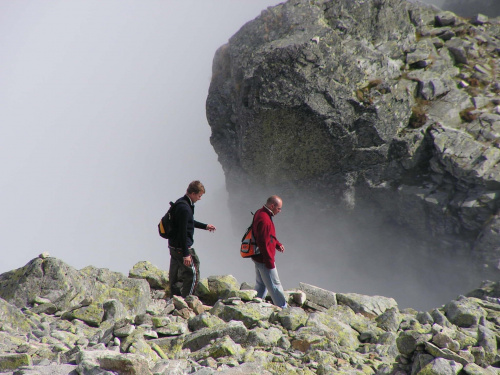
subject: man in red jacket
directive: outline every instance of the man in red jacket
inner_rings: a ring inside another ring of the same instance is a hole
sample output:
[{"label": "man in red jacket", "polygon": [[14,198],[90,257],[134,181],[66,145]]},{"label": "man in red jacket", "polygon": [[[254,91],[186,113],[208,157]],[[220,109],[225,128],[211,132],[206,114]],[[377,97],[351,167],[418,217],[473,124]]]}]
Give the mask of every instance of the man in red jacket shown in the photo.
[{"label": "man in red jacket", "polygon": [[269,291],[274,304],[283,308],[287,307],[287,304],[283,288],[280,281],[275,263],[275,258],[276,250],[283,253],[285,249],[276,237],[275,228],[273,221],[273,216],[277,215],[281,210],[282,206],[282,201],[280,197],[273,195],[267,199],[266,204],[260,209],[255,214],[252,228],[260,254],[252,256],[255,265],[256,277],[256,285],[257,297],[264,298]]}]

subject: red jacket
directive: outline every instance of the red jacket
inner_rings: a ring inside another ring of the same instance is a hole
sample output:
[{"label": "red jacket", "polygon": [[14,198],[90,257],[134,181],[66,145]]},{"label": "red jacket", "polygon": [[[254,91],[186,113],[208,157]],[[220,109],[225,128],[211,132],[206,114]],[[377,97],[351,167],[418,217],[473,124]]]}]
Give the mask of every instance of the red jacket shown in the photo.
[{"label": "red jacket", "polygon": [[275,268],[275,257],[276,249],[280,247],[281,244],[276,237],[275,228],[272,218],[272,212],[264,206],[255,213],[253,223],[252,230],[256,239],[257,245],[261,253],[252,257],[252,259],[260,263],[264,263],[269,270]]}]

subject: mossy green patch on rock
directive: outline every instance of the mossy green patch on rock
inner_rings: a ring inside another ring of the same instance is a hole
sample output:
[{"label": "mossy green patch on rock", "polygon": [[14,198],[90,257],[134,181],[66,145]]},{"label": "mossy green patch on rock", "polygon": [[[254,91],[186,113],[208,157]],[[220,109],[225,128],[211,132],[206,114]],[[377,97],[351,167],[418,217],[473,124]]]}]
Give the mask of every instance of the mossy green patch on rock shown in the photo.
[{"label": "mossy green patch on rock", "polygon": [[31,321],[30,319],[28,319],[19,309],[0,298],[0,330],[10,331],[25,332],[29,332],[35,327],[35,323],[32,321],[37,319],[33,316]]},{"label": "mossy green patch on rock", "polygon": [[91,305],[76,309],[69,312],[63,313],[62,317],[69,320],[78,319],[83,321],[91,326],[96,327],[101,323],[104,315],[104,311],[101,304],[92,304]]},{"label": "mossy green patch on rock", "polygon": [[217,340],[214,344],[208,351],[210,357],[215,358],[230,356],[238,357],[241,356],[244,351],[240,344],[236,344],[229,336],[225,336],[221,339]]},{"label": "mossy green patch on rock", "polygon": [[202,328],[213,327],[224,323],[224,321],[218,317],[213,315],[208,312],[205,312],[190,319],[189,318],[188,324],[189,330],[196,331]]},{"label": "mossy green patch on rock", "polygon": [[[359,333],[348,325],[335,317],[325,313],[319,312],[308,315],[309,319],[307,320],[306,327],[311,329],[315,328],[318,329],[328,336],[328,338],[338,345],[353,349],[357,348],[360,343],[358,339]],[[303,332],[305,332],[304,328],[302,328]]]},{"label": "mossy green patch on rock", "polygon": [[155,345],[161,349],[166,356],[170,359],[175,359],[180,358],[181,353],[183,348],[184,340],[184,336],[176,336],[174,337],[168,337],[150,340],[147,341],[150,346]]},{"label": "mossy green patch on rock", "polygon": [[227,322],[234,320],[243,322],[247,328],[252,327],[263,321],[268,321],[271,316],[275,311],[275,307],[272,305],[265,305],[258,303],[247,303],[239,305],[226,305],[222,303],[218,303],[209,311],[214,315],[219,317]]},{"label": "mossy green patch on rock", "polygon": [[298,375],[312,374],[312,372],[303,372],[306,370],[302,369],[299,369],[293,366],[286,362],[278,362],[272,361],[274,362],[269,362],[264,365],[264,368],[268,371],[269,371],[273,374],[279,375],[283,374]]},{"label": "mossy green patch on rock", "polygon": [[132,269],[129,273],[129,277],[132,278],[145,279],[149,283],[152,288],[159,289],[165,289],[168,285],[168,272],[160,269],[148,261],[142,261],[134,265]]},{"label": "mossy green patch on rock", "polygon": [[91,285],[88,287],[87,294],[92,298],[94,303],[104,304],[107,300],[111,300],[115,299],[121,302],[129,314],[137,314],[144,313],[151,300],[149,283],[143,279],[138,279],[126,278],[120,273],[110,271],[106,269],[98,269],[94,267],[87,267],[79,271]]},{"label": "mossy green patch on rock", "polygon": [[308,318],[308,314],[301,308],[297,307],[290,307],[279,311],[276,315],[278,320],[285,329],[294,331],[306,324]]},{"label": "mossy green patch on rock", "polygon": [[251,301],[256,297],[257,293],[257,291],[253,290],[232,290],[228,293],[228,297],[237,297],[244,301]]},{"label": "mossy green patch on rock", "polygon": [[[273,184],[285,181],[303,179],[320,175],[328,171],[335,170],[335,164],[339,157],[338,150],[326,124],[323,120],[305,111],[289,108],[281,108],[277,107],[260,111],[256,116],[253,129],[244,135],[242,145],[243,155],[242,166],[249,174],[257,176],[265,174],[266,182]],[[256,148],[268,150],[270,152],[262,153],[249,151]]]},{"label": "mossy green patch on rock", "polygon": [[150,361],[156,361],[160,359],[160,356],[158,352],[148,344],[146,340],[142,339],[139,339],[135,341],[128,347],[128,353],[137,354],[141,356],[142,357],[144,357]]},{"label": "mossy green patch on rock", "polygon": [[27,354],[0,354],[0,372],[4,372],[17,369],[23,366],[32,366],[32,361],[31,357]]},{"label": "mossy green patch on rock", "polygon": [[235,277],[231,275],[223,275],[219,276],[211,276],[207,279],[207,283],[208,291],[205,291],[205,295],[201,295],[201,288],[199,285],[197,293],[202,300],[207,302],[211,304],[215,303],[218,299],[222,299],[228,297],[229,293],[234,290],[239,290],[239,285]]}]

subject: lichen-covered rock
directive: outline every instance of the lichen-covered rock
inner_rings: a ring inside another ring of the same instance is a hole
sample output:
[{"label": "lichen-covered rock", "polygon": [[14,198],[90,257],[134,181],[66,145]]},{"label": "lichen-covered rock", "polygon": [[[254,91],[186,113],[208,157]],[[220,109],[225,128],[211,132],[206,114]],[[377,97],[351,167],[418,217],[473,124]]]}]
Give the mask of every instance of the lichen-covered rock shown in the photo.
[{"label": "lichen-covered rock", "polygon": [[0,331],[13,331],[23,333],[27,333],[31,331],[34,327],[36,323],[29,319],[16,307],[1,298],[0,299]]},{"label": "lichen-covered rock", "polygon": [[145,279],[150,284],[151,288],[160,289],[165,289],[168,285],[168,271],[161,270],[148,261],[137,262],[129,272],[129,277],[134,278]]},{"label": "lichen-covered rock", "polygon": [[376,317],[377,326],[382,329],[393,332],[398,330],[401,319],[401,315],[396,307],[392,307],[385,310],[383,313]]},{"label": "lichen-covered rock", "polygon": [[403,355],[409,356],[414,353],[418,346],[422,347],[429,341],[432,339],[432,334],[412,330],[408,330],[400,333],[397,339],[397,347],[400,353],[405,354]]},{"label": "lichen-covered rock", "polygon": [[39,257],[32,260],[24,267],[0,275],[0,297],[17,307],[31,306],[37,298],[45,298],[56,306],[59,311],[69,310],[68,319],[86,319],[98,326],[104,315],[103,305],[106,301],[114,299],[121,302],[127,313],[134,314],[144,312],[151,299],[148,284],[144,279],[130,279],[117,272],[112,272],[106,269],[100,269],[90,266],[78,271],[55,258],[50,257],[43,259]]},{"label": "lichen-covered rock", "polygon": [[301,291],[303,291],[306,295],[306,302],[311,302],[316,305],[326,308],[329,308],[337,304],[336,294],[332,292],[319,287],[304,283],[299,283],[299,287]]},{"label": "lichen-covered rock", "polygon": [[[44,259],[39,257],[32,260],[23,267],[0,275],[0,297],[12,304],[18,307],[30,306],[37,297],[42,297],[58,305],[62,296],[69,294],[74,298],[85,289],[78,271],[59,260],[51,257]],[[68,304],[63,304],[62,308],[67,308]]]},{"label": "lichen-covered rock", "polygon": [[69,311],[62,314],[62,318],[70,320],[77,319],[81,320],[92,326],[98,327],[103,320],[104,314],[104,310],[101,304],[92,304],[91,305],[78,308]]},{"label": "lichen-covered rock", "polygon": [[191,350],[192,351],[196,351],[205,346],[212,340],[223,337],[227,335],[236,343],[243,343],[246,339],[248,335],[248,330],[242,322],[236,321],[230,321],[229,323],[211,327],[203,328],[193,333],[186,335],[184,339],[183,347]]},{"label": "lichen-covered rock", "polygon": [[[497,339],[500,335],[500,303],[498,282],[484,281],[480,287],[438,309],[422,312],[408,308],[401,311],[390,303],[381,303],[383,297],[321,292],[327,296],[340,296],[340,303],[327,308],[314,303],[282,309],[259,299],[245,301],[236,296],[218,300],[209,312],[205,311],[196,316],[191,310],[199,300],[195,297],[179,298],[168,304],[159,300],[148,302],[160,307],[135,315],[129,310],[122,317],[121,301],[109,298],[104,304],[94,301],[92,293],[82,294],[77,306],[65,312],[22,308],[18,308],[1,299],[0,370],[10,375],[72,375],[75,371],[83,375],[116,373],[146,375],[151,373],[188,374],[242,373],[283,374],[440,374],[496,374],[495,366],[500,362]],[[80,273],[82,285],[94,280],[95,272]],[[100,320],[88,318],[93,308],[108,317]],[[121,279],[107,270],[102,272],[101,289],[108,277]],[[51,298],[36,296],[32,303],[44,305]],[[54,290],[54,295],[65,295]],[[191,316],[181,311],[191,311]],[[13,295],[23,295],[14,291]]]},{"label": "lichen-covered rock", "polygon": [[85,374],[98,373],[98,370],[112,371],[117,373],[135,375],[152,375],[146,359],[139,355],[117,353],[105,350],[103,351],[82,351],[77,358],[78,370],[79,374]]},{"label": "lichen-covered rock", "polygon": [[184,334],[188,332],[188,329],[187,324],[183,323],[177,323],[173,322],[161,327],[155,329],[156,332],[161,336],[176,336]]},{"label": "lichen-covered rock", "polygon": [[149,284],[143,279],[133,279],[125,277],[120,273],[110,271],[106,269],[100,269],[89,266],[79,271],[81,275],[86,281],[86,289],[89,293],[94,303],[98,303],[103,304],[106,300],[115,299],[122,303],[127,313],[135,315],[145,312],[151,300]]},{"label": "lichen-covered rock", "polygon": [[[323,335],[336,344],[351,349],[356,349],[360,343],[358,339],[359,333],[348,325],[336,317],[326,313],[321,312],[317,312],[309,315],[308,319],[305,326],[314,329],[315,334]],[[307,332],[307,330],[300,328],[297,332]]]},{"label": "lichen-covered rock", "polygon": [[277,319],[280,323],[285,329],[294,331],[306,324],[308,316],[302,308],[294,307],[284,309],[278,312],[276,316]]},{"label": "lichen-covered rock", "polygon": [[464,366],[460,364],[453,361],[448,360],[441,358],[436,358],[431,362],[420,370],[419,374],[424,375],[437,375],[458,374]]},{"label": "lichen-covered rock", "polygon": [[184,341],[185,336],[175,336],[171,337],[166,337],[149,340],[148,343],[153,349],[157,347],[170,359],[175,359],[180,357],[182,352]]},{"label": "lichen-covered rock", "polygon": [[209,278],[201,280],[197,288],[196,294],[202,301],[207,303],[213,305],[217,300],[226,298],[234,291],[238,291],[240,288],[236,279],[231,275],[223,275],[219,276],[210,276]]},{"label": "lichen-covered rock", "polygon": [[445,305],[445,313],[449,321],[454,324],[460,327],[469,327],[477,325],[480,321],[486,317],[486,311],[468,298],[464,297],[457,300],[452,301]]},{"label": "lichen-covered rock", "polygon": [[219,325],[224,323],[224,321],[218,317],[213,315],[208,312],[203,313],[198,315],[188,320],[188,324],[190,331],[196,331],[202,328],[209,328],[214,326]]},{"label": "lichen-covered rock", "polygon": [[264,321],[268,321],[271,316],[275,311],[276,307],[267,303],[256,303],[252,302],[239,305],[227,305],[219,301],[214,306],[210,311],[211,314],[217,316],[227,322],[234,320],[242,321],[248,329]]},{"label": "lichen-covered rock", "polygon": [[255,290],[232,290],[228,293],[228,297],[235,297],[239,298],[244,301],[252,301],[257,295],[257,291]]},{"label": "lichen-covered rock", "polygon": [[383,313],[388,309],[397,308],[397,302],[392,298],[385,297],[381,296],[371,296],[363,295],[355,293],[337,293],[337,303],[349,306],[354,312],[373,317],[375,317]]},{"label": "lichen-covered rock", "polygon": [[431,354],[434,358],[441,358],[459,363],[465,366],[465,365],[472,362],[473,356],[468,356],[463,353],[459,354],[446,348],[441,349],[429,342],[425,342],[424,344],[427,353]]},{"label": "lichen-covered rock", "polygon": [[203,349],[193,354],[193,358],[199,360],[203,358],[208,358],[208,357],[216,359],[223,357],[230,357],[239,358],[243,354],[244,350],[241,345],[237,344],[228,336],[224,336],[224,337],[216,339],[214,343]]},{"label": "lichen-covered rock", "polygon": [[[468,20],[425,4],[398,0],[379,1],[325,0],[291,0],[265,10],[254,20],[246,24],[215,53],[211,83],[206,103],[207,116],[212,132],[211,141],[225,173],[231,208],[235,213],[245,211],[247,202],[256,200],[262,189],[285,192],[303,217],[304,206],[316,215],[320,204],[327,220],[339,213],[376,218],[365,224],[375,232],[389,221],[407,234],[399,251],[413,252],[415,241],[425,256],[439,251],[449,258],[464,257],[498,276],[500,253],[498,242],[498,191],[500,187],[500,155],[498,148],[499,126],[494,107],[498,105],[499,87],[498,22]],[[435,270],[442,272],[444,267],[436,263]],[[319,202],[313,198],[319,195],[326,197]],[[381,254],[390,261],[390,254]]]},{"label": "lichen-covered rock", "polygon": [[257,347],[271,347],[278,346],[278,344],[283,337],[283,332],[279,329],[275,327],[271,327],[267,329],[259,327],[250,330],[245,344]]},{"label": "lichen-covered rock", "polygon": [[21,367],[26,366],[32,366],[32,360],[30,356],[26,354],[22,353],[20,354],[0,354],[0,372],[6,372],[11,370],[15,370]]}]

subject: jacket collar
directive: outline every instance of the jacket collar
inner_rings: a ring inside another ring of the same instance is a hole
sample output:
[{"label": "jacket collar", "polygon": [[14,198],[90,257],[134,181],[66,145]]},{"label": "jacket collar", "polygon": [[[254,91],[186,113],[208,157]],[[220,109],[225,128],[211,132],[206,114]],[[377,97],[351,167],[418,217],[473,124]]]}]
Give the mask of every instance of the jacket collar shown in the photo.
[{"label": "jacket collar", "polygon": [[274,216],[274,213],[265,205],[264,204],[263,208],[271,217]]}]

